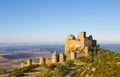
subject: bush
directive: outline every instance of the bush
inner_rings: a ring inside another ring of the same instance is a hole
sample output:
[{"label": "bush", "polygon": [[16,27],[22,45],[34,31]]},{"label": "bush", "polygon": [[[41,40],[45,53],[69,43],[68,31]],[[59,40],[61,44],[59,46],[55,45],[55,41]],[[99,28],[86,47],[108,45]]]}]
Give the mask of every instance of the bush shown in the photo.
[{"label": "bush", "polygon": [[74,66],[74,65],[73,61],[69,60],[67,61],[65,61],[65,66],[68,68],[72,67],[70,66]]},{"label": "bush", "polygon": [[1,71],[0,69],[0,74],[4,74],[8,72],[4,69],[2,69]]},{"label": "bush", "polygon": [[18,77],[19,77],[25,74],[24,73],[23,71],[18,69],[14,69],[9,75],[9,77],[13,76]]},{"label": "bush", "polygon": [[31,65],[33,66],[29,66],[18,69],[13,69],[12,72],[8,75],[11,76],[16,76],[17,77],[25,75],[23,74],[27,72],[32,72],[32,68],[38,67],[40,65]]},{"label": "bush", "polygon": [[49,64],[51,65],[47,65],[46,68],[47,68],[51,70],[52,70],[57,66],[54,64]]},{"label": "bush", "polygon": [[58,63],[54,71],[54,75],[57,76],[61,76],[65,73],[67,69],[65,65],[59,64]]}]

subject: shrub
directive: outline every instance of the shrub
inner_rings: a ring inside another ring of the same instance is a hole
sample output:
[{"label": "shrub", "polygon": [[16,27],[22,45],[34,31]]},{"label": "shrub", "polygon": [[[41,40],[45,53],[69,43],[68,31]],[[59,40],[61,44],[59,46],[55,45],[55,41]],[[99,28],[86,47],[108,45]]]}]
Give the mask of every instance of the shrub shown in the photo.
[{"label": "shrub", "polygon": [[67,61],[65,61],[65,66],[68,68],[72,67],[70,66],[74,66],[74,65],[73,61],[69,60]]},{"label": "shrub", "polygon": [[32,68],[38,67],[40,65],[31,65],[33,66],[29,66],[18,69],[13,69],[12,72],[8,75],[11,76],[16,76],[17,77],[25,75],[23,74],[27,72],[32,72]]},{"label": "shrub", "polygon": [[35,76],[38,77],[52,77],[52,74],[50,70],[46,70],[48,71],[44,71],[41,75]]},{"label": "shrub", "polygon": [[1,71],[0,69],[0,74],[4,74],[8,72],[4,69],[2,69]]},{"label": "shrub", "polygon": [[67,69],[65,65],[59,64],[58,63],[54,71],[54,75],[57,76],[61,76],[65,73]]},{"label": "shrub", "polygon": [[21,70],[17,69],[13,69],[13,70],[9,75],[9,77],[13,76],[18,77],[22,76],[23,74],[24,76],[24,72]]},{"label": "shrub", "polygon": [[51,70],[52,70],[57,66],[54,64],[49,64],[51,65],[47,65],[46,68],[47,68]]}]

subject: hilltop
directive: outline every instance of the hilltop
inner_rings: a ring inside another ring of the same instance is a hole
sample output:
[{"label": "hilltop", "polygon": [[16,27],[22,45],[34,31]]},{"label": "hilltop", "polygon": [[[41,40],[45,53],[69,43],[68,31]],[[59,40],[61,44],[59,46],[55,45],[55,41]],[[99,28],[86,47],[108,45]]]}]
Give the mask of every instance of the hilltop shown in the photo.
[{"label": "hilltop", "polygon": [[[10,75],[14,75],[19,76],[19,75],[23,77],[32,77],[30,76],[35,77],[59,77],[57,76],[62,77],[119,77],[120,75],[120,54],[115,52],[110,51],[105,49],[99,48],[94,48],[94,50],[92,51],[90,51],[89,55],[86,57],[80,57],[73,60],[66,61],[61,63],[52,64],[48,65],[34,65],[26,67],[24,67],[20,69],[14,69]],[[23,72],[20,72],[21,71]]]},{"label": "hilltop", "polygon": [[65,51],[61,53],[55,52],[53,52],[51,56],[49,58],[45,57],[36,57],[39,58],[39,61],[36,62],[32,59],[27,59],[27,62],[21,63],[21,68],[16,68],[9,72],[1,71],[2,77],[8,77],[6,76],[13,77],[114,77],[112,76],[119,77],[120,75],[120,71],[119,73],[120,67],[120,53],[110,51],[110,50],[103,49],[98,46],[100,45],[97,45],[97,41],[92,38],[92,35],[91,35],[88,37],[86,37],[86,32],[80,32],[77,38],[73,35],[72,34],[68,35],[65,41]]}]

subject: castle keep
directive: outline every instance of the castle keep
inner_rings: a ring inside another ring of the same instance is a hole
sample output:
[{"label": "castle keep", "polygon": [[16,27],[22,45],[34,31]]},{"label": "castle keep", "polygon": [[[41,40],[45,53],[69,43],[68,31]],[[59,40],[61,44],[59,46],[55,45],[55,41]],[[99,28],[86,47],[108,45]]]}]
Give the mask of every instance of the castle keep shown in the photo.
[{"label": "castle keep", "polygon": [[89,37],[86,37],[86,32],[81,32],[79,33],[77,38],[73,35],[72,34],[68,35],[66,39],[65,40],[65,51],[63,53],[59,53],[55,52],[52,54],[51,59],[49,59],[42,57],[39,58],[39,63],[32,62],[32,59],[28,59],[27,62],[27,64],[21,63],[21,67],[28,66],[35,64],[43,65],[47,64],[56,63],[60,62],[59,63],[63,62],[67,60],[73,60],[79,57],[86,56],[84,57],[88,56],[88,53],[90,49],[91,48],[95,47],[97,44],[95,39],[94,41],[91,34]]},{"label": "castle keep", "polygon": [[81,32],[79,33],[77,38],[73,35],[72,34],[68,35],[65,41],[65,53],[66,55],[70,53],[72,51],[79,51],[86,50],[87,46],[89,49],[89,47],[93,47],[96,46],[96,40],[93,40],[92,35],[91,35],[88,37],[86,37],[86,32]]}]

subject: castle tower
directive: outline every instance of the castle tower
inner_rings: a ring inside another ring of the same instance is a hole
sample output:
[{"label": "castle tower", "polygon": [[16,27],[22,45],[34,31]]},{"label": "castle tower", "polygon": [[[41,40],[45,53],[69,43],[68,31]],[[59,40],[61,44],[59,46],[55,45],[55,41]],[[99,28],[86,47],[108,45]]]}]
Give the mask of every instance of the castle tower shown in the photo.
[{"label": "castle tower", "polygon": [[81,43],[80,46],[81,44],[81,49],[83,49],[85,45],[86,32],[80,32],[78,35],[78,40],[82,41],[81,42]]},{"label": "castle tower", "polygon": [[33,65],[32,64],[32,59],[28,59],[27,62],[27,66]]},{"label": "castle tower", "polygon": [[56,52],[55,51],[52,55],[52,63],[60,62],[59,61],[59,54]]},{"label": "castle tower", "polygon": [[80,32],[78,35],[78,39],[80,40],[84,40],[85,37],[86,39],[86,32]]},{"label": "castle tower", "polygon": [[96,40],[92,40],[92,45],[94,48],[97,44],[97,41]]},{"label": "castle tower", "polygon": [[65,61],[65,57],[64,53],[60,53],[59,56],[59,62],[64,62]]},{"label": "castle tower", "polygon": [[46,59],[43,57],[41,57],[39,58],[40,62],[39,60],[40,64],[41,65],[45,65],[46,63]]},{"label": "castle tower", "polygon": [[25,67],[24,66],[24,63],[21,63],[21,68]]},{"label": "castle tower", "polygon": [[71,60],[77,59],[76,58],[76,52],[71,52]]},{"label": "castle tower", "polygon": [[71,35],[68,35],[65,41],[65,54],[67,55],[69,53],[67,53],[69,50],[70,46],[70,42],[71,40],[75,40],[76,39],[74,35],[73,34],[69,34]]},{"label": "castle tower", "polygon": [[[71,34],[67,36],[66,40],[65,41],[65,52],[64,52],[66,56],[70,56],[71,54],[71,52],[80,51],[84,50],[85,52],[82,53],[86,55],[84,56],[88,55],[88,54],[89,47],[93,47],[97,45],[97,43],[95,39],[94,41],[91,34],[89,37],[86,37],[86,32],[80,32],[78,35],[77,40],[74,35]],[[88,48],[86,48],[87,46]],[[67,57],[67,59],[68,59],[68,58]]]},{"label": "castle tower", "polygon": [[85,47],[84,50],[84,56],[88,56],[89,48],[90,47]]}]

